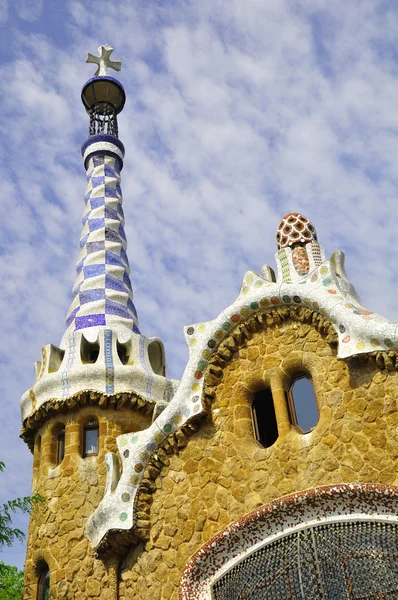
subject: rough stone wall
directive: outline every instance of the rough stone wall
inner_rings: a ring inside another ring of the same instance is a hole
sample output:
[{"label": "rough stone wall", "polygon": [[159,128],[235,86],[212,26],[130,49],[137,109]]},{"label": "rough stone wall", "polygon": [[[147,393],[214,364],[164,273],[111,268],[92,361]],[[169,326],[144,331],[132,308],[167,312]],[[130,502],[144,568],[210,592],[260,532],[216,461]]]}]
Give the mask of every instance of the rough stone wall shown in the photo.
[{"label": "rough stone wall", "polygon": [[[96,559],[84,532],[86,521],[102,499],[105,485],[105,454],[110,451],[117,452],[115,440],[117,436],[128,431],[136,431],[149,427],[151,416],[128,409],[102,409],[97,406],[87,406],[76,411],[51,417],[42,426],[37,432],[35,439],[33,471],[33,493],[40,493],[47,501],[32,512],[29,529],[27,556],[25,566],[25,579],[24,600],[35,600],[37,596],[37,585],[39,574],[45,561],[51,572],[50,582],[51,598],[74,599],[99,598],[106,600],[115,600],[113,565]],[[83,428],[85,423],[93,419],[99,421],[99,455],[82,458]],[[57,433],[63,423],[66,427],[65,456],[61,464],[56,467],[57,445]]]},{"label": "rough stone wall", "polygon": [[[318,331],[308,324],[288,320],[275,327],[271,327],[253,334],[244,347],[235,353],[223,369],[209,415],[197,433],[193,434],[186,447],[169,456],[170,466],[164,466],[156,480],[156,491],[151,495],[140,496],[142,501],[153,502],[150,509],[151,526],[149,540],[136,546],[121,565],[120,599],[137,598],[145,600],[176,600],[182,572],[191,555],[224,526],[271,500],[293,492],[317,486],[337,483],[364,482],[398,484],[395,462],[398,456],[398,372],[379,369],[373,359],[354,359],[349,363],[337,360],[335,350]],[[312,376],[320,414],[318,424],[311,433],[303,435],[291,425],[286,398],[286,391],[292,378],[303,371]],[[264,448],[255,440],[250,405],[253,393],[264,387],[264,382],[270,385],[273,393],[279,436],[273,447]]]}]

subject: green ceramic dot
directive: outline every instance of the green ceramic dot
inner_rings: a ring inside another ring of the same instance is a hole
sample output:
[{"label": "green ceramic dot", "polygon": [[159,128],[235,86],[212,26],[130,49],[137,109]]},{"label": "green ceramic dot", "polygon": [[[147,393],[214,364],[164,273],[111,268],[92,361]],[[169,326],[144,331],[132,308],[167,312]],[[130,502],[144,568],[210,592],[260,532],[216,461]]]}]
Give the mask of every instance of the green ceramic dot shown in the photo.
[{"label": "green ceramic dot", "polygon": [[282,298],[283,302],[290,303],[291,299],[290,296],[286,295],[285,294]]},{"label": "green ceramic dot", "polygon": [[250,304],[250,308],[253,310],[259,309],[258,308],[258,304],[257,302],[253,302]]},{"label": "green ceramic dot", "polygon": [[231,327],[231,326],[230,322],[224,322],[222,326],[222,328],[226,331],[228,331]]},{"label": "green ceramic dot", "polygon": [[126,512],[122,512],[119,517],[122,522],[123,520],[123,522],[127,520],[128,516]]},{"label": "green ceramic dot", "polygon": [[166,433],[169,433],[172,429],[172,424],[168,423],[163,427],[163,428]]},{"label": "green ceramic dot", "polygon": [[131,498],[130,494],[126,492],[124,493],[123,493],[121,497],[123,502],[129,502]]},{"label": "green ceramic dot", "polygon": [[206,367],[207,365],[207,361],[204,360],[200,360],[198,363],[198,369],[203,371]]},{"label": "green ceramic dot", "polygon": [[137,435],[133,435],[130,439],[131,443],[135,444],[135,442],[136,444],[138,440],[138,436]]}]

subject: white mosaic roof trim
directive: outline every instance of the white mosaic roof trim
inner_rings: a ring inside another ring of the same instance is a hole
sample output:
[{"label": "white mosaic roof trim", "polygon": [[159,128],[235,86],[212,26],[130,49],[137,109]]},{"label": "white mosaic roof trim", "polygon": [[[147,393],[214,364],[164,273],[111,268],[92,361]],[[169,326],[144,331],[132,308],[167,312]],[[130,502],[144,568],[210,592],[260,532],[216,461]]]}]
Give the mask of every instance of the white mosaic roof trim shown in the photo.
[{"label": "white mosaic roof trim", "polygon": [[88,343],[82,332],[71,332],[65,342],[65,351],[50,344],[42,348],[42,361],[36,364],[36,382],[21,398],[21,416],[23,421],[31,415],[47,401],[54,400],[60,403],[82,391],[94,391],[109,395],[127,392],[134,393],[150,402],[158,403],[162,408],[167,405],[173,395],[178,383],[154,372],[149,358],[148,349],[151,344],[157,344],[164,364],[164,352],[162,342],[156,338],[148,338],[139,334],[132,334],[126,345],[129,356],[127,364],[122,364],[117,348],[118,340],[116,332],[108,328],[99,329],[96,341],[99,348],[99,353],[95,363],[86,363],[82,357],[82,346]]},{"label": "white mosaic roof trim", "polygon": [[[330,260],[325,260],[306,275],[291,283],[283,282],[279,272],[278,282],[269,281],[270,268],[263,267],[262,272],[265,278],[252,271],[248,271],[244,278],[238,298],[214,320],[185,327],[185,337],[189,348],[190,356],[179,387],[173,399],[148,429],[137,433],[123,435],[116,439],[123,467],[119,482],[108,486],[105,496],[87,523],[87,533],[93,545],[97,546],[108,532],[114,529],[131,529],[134,525],[134,500],[146,466],[163,440],[195,416],[203,412],[202,395],[205,375],[208,362],[220,343],[236,325],[258,311],[279,306],[293,305],[305,307],[317,311],[330,320],[338,335],[338,358],[347,358],[354,355],[377,351],[384,351],[398,348],[397,325],[367,310],[360,305],[355,290],[344,274],[344,253],[336,252]],[[109,478],[114,477],[113,466],[117,461],[117,456],[110,454],[106,458]],[[306,247],[308,255],[324,256],[322,247],[317,243],[315,249],[310,242]]]}]

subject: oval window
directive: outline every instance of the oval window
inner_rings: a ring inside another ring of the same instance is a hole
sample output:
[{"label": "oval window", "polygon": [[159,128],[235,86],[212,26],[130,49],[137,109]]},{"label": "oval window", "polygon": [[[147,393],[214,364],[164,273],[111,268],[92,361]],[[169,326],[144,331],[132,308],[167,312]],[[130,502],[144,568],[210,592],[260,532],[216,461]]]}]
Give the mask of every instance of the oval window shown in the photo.
[{"label": "oval window", "polygon": [[253,422],[257,440],[266,448],[269,447],[275,443],[278,437],[278,430],[272,393],[270,389],[265,389],[254,394],[252,401],[252,408]]},{"label": "oval window", "polygon": [[300,433],[307,433],[313,430],[319,419],[319,411],[317,402],[312,381],[307,375],[300,375],[294,379],[291,385],[288,396],[292,423]]},{"label": "oval window", "polygon": [[45,565],[40,574],[38,583],[37,594],[37,600],[49,600],[50,596],[50,573],[49,569],[47,565]]}]

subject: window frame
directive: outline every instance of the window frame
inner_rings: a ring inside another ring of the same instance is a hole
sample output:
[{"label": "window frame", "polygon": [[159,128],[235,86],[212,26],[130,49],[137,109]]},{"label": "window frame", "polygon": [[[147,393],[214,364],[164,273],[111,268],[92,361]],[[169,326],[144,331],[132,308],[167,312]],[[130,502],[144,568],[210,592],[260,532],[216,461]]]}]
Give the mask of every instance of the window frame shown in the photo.
[{"label": "window frame", "polygon": [[[275,404],[271,387],[267,386],[253,393],[251,400],[251,412],[253,425],[255,436],[256,441],[265,449],[272,447],[276,442],[279,438],[278,420],[276,415]],[[268,394],[267,402],[272,403],[273,413],[273,418],[275,426],[276,434],[275,439],[273,439],[272,443],[267,444],[267,436],[259,420],[256,407],[257,402],[262,400],[257,396],[262,393]]]},{"label": "window frame", "polygon": [[[83,427],[82,454],[83,458],[94,456],[98,456],[99,452],[99,421],[96,419],[91,419],[85,423]],[[97,452],[87,452],[86,441],[86,431],[97,431]]]},{"label": "window frame", "polygon": [[57,436],[57,450],[56,463],[58,467],[62,462],[65,456],[66,442],[66,430],[65,426],[62,426],[60,430],[58,431]]},{"label": "window frame", "polygon": [[[314,430],[316,426],[319,421],[320,415],[319,407],[317,397],[315,392],[315,388],[313,380],[309,373],[303,372],[298,374],[291,378],[289,386],[287,393],[287,399],[290,418],[292,424],[299,433],[303,435],[310,433]],[[293,394],[293,388],[295,383],[301,379],[307,379],[311,384],[313,389],[314,397],[317,409],[318,414],[318,418],[316,423],[313,427],[308,430],[303,430],[300,426],[298,422],[294,399]]]},{"label": "window frame", "polygon": [[[50,592],[50,579],[51,575],[50,570],[46,562],[42,567],[40,571],[38,580],[37,589],[36,600],[46,600],[50,597],[49,594],[50,593],[46,594],[47,591]],[[45,586],[48,577],[48,584],[47,589]]]}]

